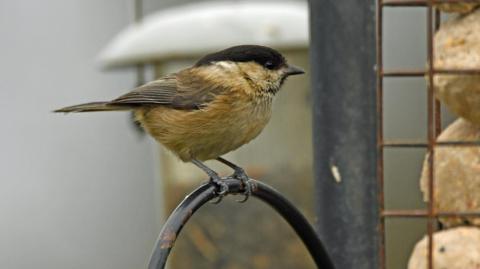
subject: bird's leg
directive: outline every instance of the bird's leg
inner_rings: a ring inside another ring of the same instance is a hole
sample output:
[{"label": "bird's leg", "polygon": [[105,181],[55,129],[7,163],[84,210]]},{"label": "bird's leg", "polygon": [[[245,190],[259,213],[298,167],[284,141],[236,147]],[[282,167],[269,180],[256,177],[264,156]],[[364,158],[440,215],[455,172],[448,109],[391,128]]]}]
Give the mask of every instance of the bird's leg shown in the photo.
[{"label": "bird's leg", "polygon": [[233,177],[242,181],[242,182],[245,181],[249,180],[249,178],[245,172],[244,169],[229,161],[221,157],[217,157],[216,160],[228,166],[234,170],[234,174],[231,176]]},{"label": "bird's leg", "polygon": [[216,203],[214,204],[220,203],[228,191],[228,185],[224,182],[222,180],[218,174],[213,170],[200,161],[196,159],[192,159],[191,162],[201,169],[209,176],[210,180],[210,182],[214,183],[218,188],[216,192],[217,196],[218,194],[218,199],[212,203]]},{"label": "bird's leg", "polygon": [[240,180],[243,185],[245,189],[244,195],[244,199],[237,201],[242,203],[247,201],[252,192],[252,186],[250,180],[250,179],[246,173],[245,173],[244,169],[225,159],[221,157],[217,157],[216,160],[228,166],[234,170],[234,174],[231,176],[234,178]]}]

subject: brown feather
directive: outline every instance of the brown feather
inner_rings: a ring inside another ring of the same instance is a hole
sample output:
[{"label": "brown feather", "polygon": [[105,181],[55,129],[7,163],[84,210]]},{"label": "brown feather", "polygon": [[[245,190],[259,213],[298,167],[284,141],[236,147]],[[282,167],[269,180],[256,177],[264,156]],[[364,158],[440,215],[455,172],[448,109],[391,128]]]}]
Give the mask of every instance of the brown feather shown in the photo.
[{"label": "brown feather", "polygon": [[140,87],[110,102],[98,102],[63,108],[56,112],[64,112],[103,111],[133,109],[136,117],[146,131],[167,148],[176,154],[182,161],[189,161],[193,159],[206,160],[215,158],[234,150],[258,136],[270,119],[272,100],[281,84],[281,70],[268,70],[253,62],[221,62],[187,69],[173,75],[169,75]]},{"label": "brown feather", "polygon": [[160,79],[150,82],[135,89],[130,92],[123,95],[111,101],[110,104],[131,105],[171,105],[172,100],[176,96],[177,92],[177,88],[176,75],[175,74],[171,75],[168,75]]},{"label": "brown feather", "polygon": [[92,102],[88,103],[82,104],[61,108],[61,109],[54,110],[54,112],[72,113],[83,112],[88,112],[107,111],[113,111],[130,110],[131,108],[132,107],[124,106],[117,106],[109,104],[109,102]]},{"label": "brown feather", "polygon": [[[215,158],[246,144],[258,135],[269,121],[271,114],[272,94],[257,95],[257,89],[252,88],[250,83],[241,76],[238,66],[228,73],[220,66],[197,70],[196,72],[205,72],[198,75],[206,79],[202,83],[203,94],[196,98],[214,97],[206,103],[202,102],[207,105],[195,110],[180,110],[162,106],[138,108],[135,112],[136,118],[149,133],[158,141],[185,161],[193,159],[206,160]],[[194,85],[191,81],[187,84]]]},{"label": "brown feather", "polygon": [[190,68],[182,71],[176,74],[169,75],[155,81],[146,84],[110,102],[113,105],[162,105],[178,109],[198,109],[205,106],[214,99],[216,95],[224,91],[225,89],[222,84],[218,85],[213,84],[200,76],[201,70],[206,68],[198,68],[194,69]]}]

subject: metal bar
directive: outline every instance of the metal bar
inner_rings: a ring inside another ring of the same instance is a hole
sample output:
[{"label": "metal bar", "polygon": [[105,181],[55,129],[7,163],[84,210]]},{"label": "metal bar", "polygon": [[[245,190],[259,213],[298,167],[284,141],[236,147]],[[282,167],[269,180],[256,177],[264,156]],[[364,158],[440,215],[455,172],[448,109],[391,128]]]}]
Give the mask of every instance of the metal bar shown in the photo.
[{"label": "metal bar", "polygon": [[434,269],[433,260],[433,250],[434,246],[433,237],[435,221],[435,191],[435,172],[435,144],[436,140],[435,131],[435,123],[434,114],[435,106],[433,70],[434,70],[434,51],[433,53],[434,42],[433,15],[433,0],[429,0],[427,7],[427,44],[428,80],[429,82],[427,86],[427,120],[428,124],[427,128],[428,152],[428,189],[429,191],[427,227],[428,241],[428,269]]},{"label": "metal bar", "polygon": [[[318,236],[315,232],[313,228],[302,214],[296,209],[294,205],[284,198],[280,193],[264,183],[252,180],[253,190],[251,195],[268,204],[280,214],[290,225],[301,239],[312,257],[315,263],[319,269],[333,269],[335,268],[330,258]],[[208,183],[202,185],[186,197],[172,213],[164,225],[156,243],[148,267],[150,269],[161,269],[165,268],[167,259],[172,248],[182,229],[197,210],[203,205],[209,201],[217,197],[215,190],[215,185]],[[240,181],[232,178],[226,178],[225,181],[229,188],[228,194],[240,194],[245,191]]]},{"label": "metal bar", "polygon": [[405,218],[411,217],[415,217],[424,218],[428,216],[428,214],[427,210],[385,210],[382,214],[383,217],[407,217]]},{"label": "metal bar", "polygon": [[[383,144],[384,147],[397,148],[424,148],[428,147],[428,142],[415,140],[386,140]],[[480,146],[480,141],[437,141],[435,144],[436,147],[476,147]]]},{"label": "metal bar", "polygon": [[[399,218],[407,218],[411,217],[420,218],[425,218],[429,216],[429,214],[428,210],[422,210],[415,209],[411,210],[385,210],[382,215],[385,217],[390,217],[390,218],[394,217]],[[470,217],[480,217],[480,211],[460,212],[451,212],[439,211],[434,214],[435,219],[439,217],[446,218]]]},{"label": "metal bar", "polygon": [[[407,70],[400,69],[396,70],[390,70],[384,71],[381,75],[385,77],[423,77],[427,75],[429,71],[427,70],[420,69],[416,70]],[[476,68],[477,69],[452,69],[441,68],[437,69],[433,69],[432,72],[433,74],[452,75],[480,75],[480,69]]]},{"label": "metal bar", "polygon": [[465,147],[465,146],[469,147],[476,146],[480,146],[480,141],[437,141],[435,145],[437,146],[450,147],[462,146]]},{"label": "metal bar", "polygon": [[276,210],[292,227],[304,243],[319,269],[333,269],[335,268],[334,264],[319,237],[313,228],[299,211],[286,199],[277,191],[265,184],[257,181],[257,187],[253,192],[253,196],[268,204]]},{"label": "metal bar", "polygon": [[473,69],[451,69],[443,68],[439,68],[437,69],[432,69],[432,73],[438,74],[442,74],[446,75],[450,74],[451,75],[478,75],[480,74],[480,70],[479,68]]},{"label": "metal bar", "polygon": [[450,3],[480,3],[480,0],[384,0],[383,2],[383,6],[396,7],[402,6],[405,7],[413,6],[416,7],[428,7],[429,3],[433,4]]},{"label": "metal bar", "polygon": [[386,140],[383,144],[384,147],[395,148],[426,148],[428,145],[428,143],[423,141],[409,140]]},{"label": "metal bar", "polygon": [[[313,101],[314,157],[316,211],[319,218],[317,227],[338,268],[372,269],[378,266],[378,239],[377,228],[379,216],[377,208],[377,190],[376,171],[377,152],[373,150],[376,146],[376,122],[375,85],[376,77],[374,69],[375,63],[375,44],[375,1],[334,0],[336,1],[309,1],[310,6],[311,44],[310,50],[312,97]],[[332,170],[339,171],[340,177],[333,176]]]},{"label": "metal bar", "polygon": [[376,84],[377,82],[376,99],[377,114],[376,121],[377,128],[376,126],[377,143],[376,147],[377,159],[377,165],[376,169],[377,175],[377,191],[379,216],[378,221],[379,244],[378,249],[378,265],[380,269],[386,269],[386,253],[385,249],[386,245],[385,220],[383,213],[385,209],[384,184],[384,155],[383,110],[383,77],[384,73],[383,66],[383,10],[382,6],[383,2],[382,0],[377,0],[376,9],[376,59],[377,63],[376,65],[377,71]]},{"label": "metal bar", "polygon": [[[434,118],[435,124],[435,132],[434,136],[437,141],[437,137],[441,134],[442,129],[441,116],[441,105],[440,101],[436,98],[435,99],[434,107],[435,109],[434,114],[435,120]],[[435,9],[434,23],[434,27],[435,33],[437,32],[440,27],[441,19],[441,13],[439,9]],[[432,69],[434,69],[434,61],[435,59],[433,57]],[[435,73],[435,70],[433,70],[433,73]]]},{"label": "metal bar", "polygon": [[[480,141],[436,141],[437,137],[440,133],[442,129],[441,122],[441,111],[440,102],[434,98],[434,74],[449,75],[480,75],[480,69],[463,69],[435,68],[434,63],[434,32],[440,27],[441,13],[438,9],[434,9],[434,5],[440,3],[470,2],[475,3],[480,3],[480,0],[459,0],[455,1],[451,0],[425,0],[421,1],[413,0],[385,0],[378,1],[377,10],[377,18],[382,16],[382,7],[419,6],[426,7],[427,17],[427,54],[428,66],[426,70],[417,69],[382,70],[381,64],[382,50],[382,21],[377,19],[377,51],[377,65],[378,69],[377,74],[377,91],[381,97],[383,93],[383,77],[426,77],[428,81],[427,90],[427,141],[391,140],[387,140],[377,146],[377,152],[381,152],[385,147],[408,148],[427,148],[428,154],[428,160],[427,164],[429,168],[428,180],[429,198],[428,206],[426,210],[384,210],[383,200],[379,201],[382,221],[386,218],[394,217],[407,218],[427,218],[427,224],[428,248],[427,261],[427,269],[433,269],[434,247],[433,235],[437,218],[480,217],[480,212],[437,212],[434,207],[435,203],[435,151],[436,147],[480,146]],[[382,129],[383,111],[379,109],[378,113],[379,125],[378,136],[382,135]],[[383,157],[378,162],[378,171],[383,171]],[[382,98],[377,98],[377,106],[382,106],[383,102]],[[381,256],[384,255],[384,243],[380,247]],[[380,236],[385,236],[384,228],[379,230]],[[384,182],[383,174],[379,173],[379,181]],[[384,269],[386,264],[380,264],[380,268]],[[383,197],[383,189],[379,196]]]},{"label": "metal bar", "polygon": [[425,70],[388,70],[390,71],[385,71],[379,76],[390,77],[421,77],[425,76],[426,72]]},{"label": "metal bar", "polygon": [[143,18],[143,0],[134,0],[134,21],[137,23],[141,22]]},{"label": "metal bar", "polygon": [[[134,0],[134,22],[138,24],[142,22],[143,18],[143,0]],[[136,85],[137,87],[142,85],[146,82],[145,75],[145,68],[144,64],[137,64],[136,67]]]},{"label": "metal bar", "polygon": [[383,2],[383,6],[423,6],[421,7],[426,6],[426,1],[424,0],[384,0]]}]

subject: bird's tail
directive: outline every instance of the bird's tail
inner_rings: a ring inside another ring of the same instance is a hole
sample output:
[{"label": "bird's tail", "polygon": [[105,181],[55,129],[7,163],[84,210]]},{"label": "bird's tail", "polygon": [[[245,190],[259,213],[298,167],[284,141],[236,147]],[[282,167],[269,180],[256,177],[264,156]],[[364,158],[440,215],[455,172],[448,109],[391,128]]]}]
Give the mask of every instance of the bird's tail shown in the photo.
[{"label": "bird's tail", "polygon": [[72,113],[83,112],[88,112],[109,111],[114,111],[129,110],[133,108],[128,106],[114,105],[110,104],[110,102],[90,102],[92,103],[88,103],[71,106],[58,109],[53,111],[54,112]]}]

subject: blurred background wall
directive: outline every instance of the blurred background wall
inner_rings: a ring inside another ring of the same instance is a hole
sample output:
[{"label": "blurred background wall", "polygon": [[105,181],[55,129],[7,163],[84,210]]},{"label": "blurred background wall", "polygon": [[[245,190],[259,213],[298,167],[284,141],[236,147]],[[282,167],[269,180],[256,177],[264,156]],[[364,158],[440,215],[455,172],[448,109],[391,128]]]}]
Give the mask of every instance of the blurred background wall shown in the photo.
[{"label": "blurred background wall", "polygon": [[[161,224],[162,200],[159,194],[157,148],[154,142],[139,135],[132,127],[129,113],[106,113],[62,116],[50,113],[55,108],[85,101],[109,99],[135,86],[135,71],[127,69],[113,72],[102,72],[96,62],[96,57],[105,44],[133,20],[133,1],[103,0],[50,0],[46,1],[0,0],[0,112],[2,119],[0,144],[0,268],[144,268]],[[392,79],[386,81],[385,106],[385,137],[424,138],[426,133],[425,84],[423,77],[409,81]],[[425,63],[424,9],[405,8],[385,13],[385,67],[423,67]],[[417,181],[424,152],[416,150],[394,150],[386,153],[386,180],[387,208],[414,208],[423,207]],[[425,225],[421,220],[409,221],[397,220],[387,224],[390,268],[405,268],[406,260],[415,241],[422,236]],[[191,1],[167,0],[144,0],[143,13],[148,14],[162,8]]]},{"label": "blurred background wall", "polygon": [[128,1],[108,0],[52,0],[46,1],[0,0],[0,112],[2,119],[0,148],[0,269],[44,268],[143,268],[157,233],[156,215],[160,206],[154,200],[155,148],[150,140],[144,139],[132,130],[128,114],[124,113],[71,115],[67,116],[50,113],[55,108],[84,101],[109,99],[134,86],[135,79],[133,70],[106,73],[100,71],[96,62],[96,56],[105,44],[131,21],[131,5]]}]

